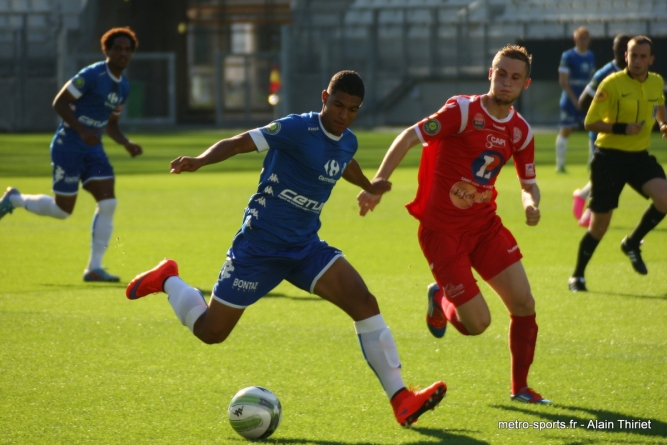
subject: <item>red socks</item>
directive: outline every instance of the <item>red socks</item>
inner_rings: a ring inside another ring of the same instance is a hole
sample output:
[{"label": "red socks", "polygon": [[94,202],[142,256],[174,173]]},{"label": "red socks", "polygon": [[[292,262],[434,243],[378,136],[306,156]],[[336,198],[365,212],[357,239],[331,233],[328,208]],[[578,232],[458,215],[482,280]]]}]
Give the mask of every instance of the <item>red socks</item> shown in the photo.
[{"label": "red socks", "polygon": [[511,320],[509,331],[509,346],[511,354],[511,364],[512,394],[516,394],[520,390],[528,386],[527,381],[528,373],[533,360],[538,331],[538,327],[536,323],[536,314],[528,316],[520,316],[510,315]]},{"label": "red socks", "polygon": [[452,324],[461,334],[466,335],[471,335],[467,329],[463,324],[458,318],[456,311],[456,307],[451,302],[444,298],[444,294],[442,289],[438,289],[434,297],[434,301],[437,305],[439,303],[443,311],[448,322]]}]

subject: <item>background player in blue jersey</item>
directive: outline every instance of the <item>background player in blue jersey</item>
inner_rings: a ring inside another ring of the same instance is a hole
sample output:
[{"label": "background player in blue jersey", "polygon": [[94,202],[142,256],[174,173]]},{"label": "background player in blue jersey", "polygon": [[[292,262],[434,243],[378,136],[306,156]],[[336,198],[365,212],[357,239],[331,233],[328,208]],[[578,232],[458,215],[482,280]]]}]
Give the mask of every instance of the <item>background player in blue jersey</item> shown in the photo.
[{"label": "background player in blue jersey", "polygon": [[338,306],[352,318],[364,356],[376,374],[391,402],[396,419],[401,425],[409,426],[426,410],[434,408],[445,395],[446,385],[440,381],[417,393],[406,389],[401,374],[401,367],[393,337],[380,312],[377,302],[358,273],[339,250],[319,239],[320,214],[336,182],[342,178],[373,194],[380,195],[390,189],[391,183],[383,180],[369,182],[354,157],[358,145],[356,137],[348,128],[356,118],[364,96],[364,85],[358,74],[352,71],[342,71],[333,76],[327,90],[322,92],[322,112],[288,116],[263,127],[218,142],[197,157],[182,156],[171,162],[171,173],[193,172],[206,165],[223,161],[236,154],[267,150],[257,191],[250,199],[244,213],[243,223],[232,243],[208,304],[200,292],[180,279],[176,261],[164,260],[157,267],[134,278],[127,288],[126,297],[136,299],[152,293],[165,292],[176,315],[199,339],[208,344],[223,342],[235,327],[244,310],[285,280]]},{"label": "background player in blue jersey", "polygon": [[[595,72],[591,80],[579,97],[579,105],[583,112],[587,111],[595,95],[597,88],[604,78],[611,74],[624,69],[627,65],[625,55],[627,44],[630,39],[629,35],[619,34],[614,39],[612,48],[614,55],[614,59]],[[573,213],[580,227],[588,227],[591,219],[591,212],[589,208],[584,211],[586,201],[590,195],[591,189],[591,182],[589,181],[585,186],[580,189],[575,190],[573,194]],[[594,144],[598,133],[590,131],[589,134],[589,152],[588,165],[592,160],[595,148]]]},{"label": "background player in blue jersey", "polygon": [[562,55],[559,67],[559,83],[563,90],[560,100],[560,110],[559,133],[556,140],[556,170],[561,173],[565,172],[565,161],[569,137],[573,129],[583,122],[586,114],[579,106],[578,101],[580,95],[590,80],[595,70],[594,54],[589,50],[590,36],[588,30],[584,27],[579,27],[574,31],[573,36],[575,47],[566,51]]},{"label": "background player in blue jersey", "polygon": [[46,195],[22,195],[17,189],[9,187],[0,201],[0,218],[17,207],[22,207],[35,214],[65,219],[73,212],[77,197],[79,184],[94,197],[97,203],[92,225],[92,238],[90,258],[83,276],[84,281],[119,281],[119,277],[108,273],[102,267],[102,258],[107,248],[113,230],[113,217],[117,202],[114,191],[114,173],[102,145],[102,135],[104,131],[115,141],[124,146],[132,157],[142,154],[142,148],[128,139],[120,130],[118,121],[121,110],[129,95],[129,84],[123,73],[138,45],[138,41],[133,31],[128,28],[112,28],[101,37],[101,46],[107,60],[86,67],[66,83],[54,99],[53,107],[63,120],[56,131],[50,147],[53,169],[53,191],[56,198]]}]

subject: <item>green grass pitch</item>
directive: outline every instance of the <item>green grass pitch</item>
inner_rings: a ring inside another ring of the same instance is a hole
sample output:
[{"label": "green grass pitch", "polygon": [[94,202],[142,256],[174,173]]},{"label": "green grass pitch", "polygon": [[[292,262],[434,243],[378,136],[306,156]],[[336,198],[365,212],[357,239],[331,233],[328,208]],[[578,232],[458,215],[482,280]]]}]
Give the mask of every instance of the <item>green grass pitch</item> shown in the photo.
[{"label": "green grass pitch", "polygon": [[[575,132],[570,143],[568,175],[554,174],[554,134],[537,134],[537,168],[542,197],[542,221],[536,228],[524,225],[518,184],[512,166],[507,166],[497,182],[500,215],[519,241],[536,302],[540,335],[529,383],[556,404],[545,408],[509,402],[508,316],[500,301],[486,285],[481,285],[494,317],[491,327],[480,337],[464,337],[451,328],[443,340],[432,339],[425,326],[425,288],[432,278],[416,240],[417,223],[402,206],[414,196],[419,150],[415,148],[392,178],[395,187],[366,219],[357,216],[355,187],[341,181],[323,211],[321,237],[344,251],[376,295],[399,348],[405,381],[424,386],[442,378],[449,386],[448,396],[434,412],[427,412],[411,430],[397,425],[380,385],[362,357],[351,320],[331,304],[284,284],[246,311],[235,331],[223,345],[205,346],[178,322],[163,294],[131,302],[124,297],[124,283],[167,256],[178,260],[182,277],[209,295],[249,196],[255,191],[262,156],[248,153],[195,174],[168,175],[168,162],[179,154],[195,155],[228,133],[210,131],[130,135],[146,149],[143,157],[132,160],[112,141],[106,146],[117,173],[118,206],[112,243],[104,261],[109,271],[121,275],[123,284],[85,284],[80,278],[88,257],[93,200],[82,192],[73,215],[66,222],[37,216],[20,209],[0,220],[0,444],[245,444],[228,425],[226,408],[233,395],[244,386],[259,385],[272,389],[283,403],[283,423],[267,443],[290,445],[561,444],[646,444],[667,442],[667,228],[665,221],[647,237],[643,251],[650,275],[638,276],[618,247],[621,239],[634,227],[647,203],[627,188],[609,229],[586,273],[590,293],[571,294],[566,286],[582,233],[571,214],[571,193],[586,182],[586,135]],[[49,135],[0,135],[0,187],[15,186],[26,194],[50,193]],[[396,132],[359,132],[361,165],[371,177]],[[664,165],[667,161],[667,141],[654,138],[652,151]],[[620,420],[650,422],[650,428],[621,428]],[[528,428],[499,428],[499,422],[525,422]]]}]

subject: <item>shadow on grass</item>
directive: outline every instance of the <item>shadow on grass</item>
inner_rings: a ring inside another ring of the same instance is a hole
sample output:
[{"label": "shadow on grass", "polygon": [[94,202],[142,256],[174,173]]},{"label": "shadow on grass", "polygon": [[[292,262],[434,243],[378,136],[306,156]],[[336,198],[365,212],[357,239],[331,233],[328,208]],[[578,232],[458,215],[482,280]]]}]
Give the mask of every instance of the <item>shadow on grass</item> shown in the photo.
[{"label": "shadow on grass", "polygon": [[[432,445],[435,443],[447,443],[461,445],[488,445],[489,442],[478,440],[468,436],[451,432],[452,431],[459,431],[464,432],[467,430],[453,430],[445,431],[440,429],[412,427],[411,430],[436,440],[439,442],[421,440],[402,442],[408,445]],[[315,440],[295,438],[267,438],[262,443],[267,443],[291,445],[309,444],[318,445],[378,445],[378,442],[362,442],[342,441],[320,440]],[[242,439],[238,439],[239,442],[247,442]]]},{"label": "shadow on grass", "polygon": [[590,291],[589,289],[588,293],[592,295],[599,295],[620,297],[629,298],[639,299],[658,300],[667,300],[667,294],[663,295],[644,295],[638,294],[618,293],[606,291],[602,292],[596,291]]},{"label": "shadow on grass", "polygon": [[307,301],[325,301],[321,298],[313,295],[301,296],[297,296],[280,293],[270,292],[262,298],[280,298],[292,300]]},{"label": "shadow on grass", "polygon": [[[639,436],[660,437],[667,438],[667,423],[657,419],[647,418],[638,418],[632,415],[628,415],[618,412],[601,409],[594,409],[575,406],[557,405],[554,408],[571,411],[570,417],[564,418],[563,412],[555,413],[551,413],[546,411],[503,405],[491,405],[493,408],[536,416],[551,422],[564,422],[568,428],[571,421],[576,421],[576,429],[597,430],[607,433],[615,433],[634,434]],[[628,423],[623,421],[637,422],[650,422],[650,430],[647,423],[643,424],[644,428],[640,428],[638,423]],[[584,414],[590,415],[583,418]]]},{"label": "shadow on grass", "polygon": [[115,288],[124,289],[127,287],[127,283],[117,282],[82,282],[78,284],[64,284],[42,283],[38,284],[41,286],[53,288],[64,289],[100,289]]},{"label": "shadow on grass", "polygon": [[[261,298],[279,298],[292,300],[305,301],[325,301],[318,297],[313,295],[301,296],[288,295],[283,293],[277,292],[270,292]],[[212,294],[212,290],[198,288],[204,295],[209,296]]]}]

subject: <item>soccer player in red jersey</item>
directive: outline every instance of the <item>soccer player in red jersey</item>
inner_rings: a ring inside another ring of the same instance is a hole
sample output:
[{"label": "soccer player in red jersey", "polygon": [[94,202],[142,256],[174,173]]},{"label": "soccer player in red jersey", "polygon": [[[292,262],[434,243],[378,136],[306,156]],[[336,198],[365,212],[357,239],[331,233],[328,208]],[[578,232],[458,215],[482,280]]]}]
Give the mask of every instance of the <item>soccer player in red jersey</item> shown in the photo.
[{"label": "soccer player in red jersey", "polygon": [[[373,181],[387,180],[411,147],[420,144],[424,146],[419,171],[419,186],[415,200],[407,205],[408,211],[420,221],[418,236],[421,247],[436,281],[428,287],[427,326],[435,337],[443,337],[448,322],[464,335],[480,335],[491,323],[490,311],[477,285],[472,272],[473,267],[502,299],[510,314],[509,343],[511,354],[511,399],[529,403],[551,403],[528,386],[527,377],[533,359],[538,329],[535,316],[535,303],[526,274],[520,260],[522,256],[516,241],[497,214],[495,181],[503,165],[512,157],[521,186],[527,226],[535,226],[540,220],[539,202],[540,196],[534,164],[534,140],[530,126],[512,106],[523,90],[529,87],[532,56],[522,46],[508,45],[496,53],[489,71],[490,90],[486,95],[454,96],[436,113],[403,131],[392,143]],[[380,197],[362,191],[358,197],[361,216],[372,210],[380,201]]]}]

